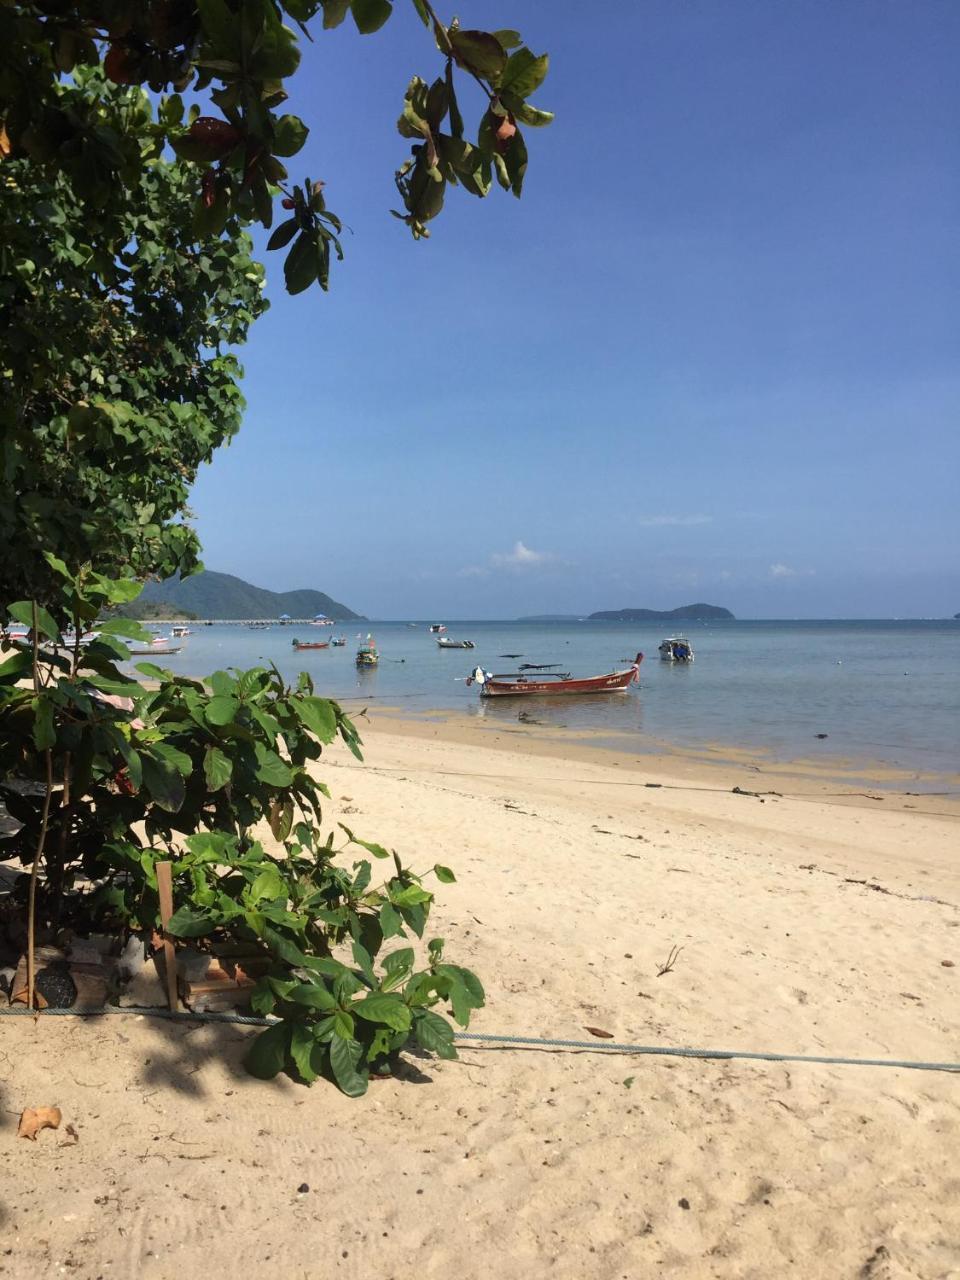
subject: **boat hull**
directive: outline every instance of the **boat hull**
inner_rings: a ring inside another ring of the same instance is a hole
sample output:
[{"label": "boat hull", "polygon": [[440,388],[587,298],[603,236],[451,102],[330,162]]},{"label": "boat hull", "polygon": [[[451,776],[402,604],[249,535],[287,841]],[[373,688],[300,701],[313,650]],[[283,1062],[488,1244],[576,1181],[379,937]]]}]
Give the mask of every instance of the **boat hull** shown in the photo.
[{"label": "boat hull", "polygon": [[567,696],[581,694],[610,693],[625,692],[636,678],[637,667],[625,671],[577,680],[559,680],[553,681],[531,680],[502,681],[488,678],[481,687],[481,697],[539,696]]}]

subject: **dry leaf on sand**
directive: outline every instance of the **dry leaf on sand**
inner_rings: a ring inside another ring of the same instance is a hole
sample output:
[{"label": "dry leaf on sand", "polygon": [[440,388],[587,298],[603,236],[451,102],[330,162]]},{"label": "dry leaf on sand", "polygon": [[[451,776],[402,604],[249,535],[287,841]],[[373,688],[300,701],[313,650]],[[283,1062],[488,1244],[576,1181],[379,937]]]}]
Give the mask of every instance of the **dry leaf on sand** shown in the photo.
[{"label": "dry leaf on sand", "polygon": [[610,1039],[614,1038],[614,1033],[608,1031],[597,1027],[589,1026],[585,1026],[584,1029],[594,1036],[599,1038]]},{"label": "dry leaf on sand", "polygon": [[18,1127],[17,1136],[35,1141],[39,1130],[49,1127],[55,1129],[59,1127],[62,1118],[60,1108],[46,1106],[35,1108],[28,1108],[23,1111]]}]

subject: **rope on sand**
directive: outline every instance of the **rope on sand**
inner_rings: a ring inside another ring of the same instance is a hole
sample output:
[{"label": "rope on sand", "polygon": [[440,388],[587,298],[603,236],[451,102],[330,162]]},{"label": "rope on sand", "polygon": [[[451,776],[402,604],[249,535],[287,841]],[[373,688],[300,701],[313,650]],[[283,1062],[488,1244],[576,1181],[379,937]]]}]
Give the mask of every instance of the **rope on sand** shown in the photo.
[{"label": "rope on sand", "polygon": [[[735,1059],[874,1067],[960,1073],[960,1063],[942,1063],[906,1060],[859,1058],[753,1051],[641,1045],[628,1043],[569,1040],[469,1032],[455,1032],[456,1040],[477,1042],[478,1047],[518,1048],[548,1050],[565,1049],[594,1052],[608,1055],[665,1056],[706,1060],[731,1060]],[[40,1012],[12,1007],[1,1012],[0,1017],[13,1015],[43,1017],[54,1015],[89,1017],[108,1015],[150,1016],[173,1021],[223,1023],[258,1026],[272,1026],[278,1019],[235,1013],[190,1013],[151,1007],[126,1007],[106,1006],[95,1010],[79,1010],[68,1008],[49,1008]]]}]

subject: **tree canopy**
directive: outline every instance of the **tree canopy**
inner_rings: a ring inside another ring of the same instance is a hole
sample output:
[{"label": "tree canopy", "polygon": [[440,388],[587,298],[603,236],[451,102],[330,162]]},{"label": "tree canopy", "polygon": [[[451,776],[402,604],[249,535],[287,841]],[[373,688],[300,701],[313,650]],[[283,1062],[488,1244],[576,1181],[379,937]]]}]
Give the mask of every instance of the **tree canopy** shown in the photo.
[{"label": "tree canopy", "polygon": [[[38,165],[57,167],[98,201],[114,199],[118,175],[126,184],[136,180],[137,141],[149,137],[168,144],[193,173],[198,228],[219,233],[236,216],[271,227],[276,197],[290,215],[275,229],[269,248],[289,248],[284,266],[287,288],[296,293],[316,282],[327,289],[331,251],[340,257],[339,219],[327,210],[321,182],[292,182],[285,161],[302,150],[309,128],[299,117],[281,111],[288,94],[284,85],[300,64],[299,38],[285,17],[310,39],[318,17],[324,30],[337,27],[350,15],[361,35],[379,31],[393,14],[393,0],[37,0],[33,4],[14,1],[0,6],[0,154],[23,155]],[[430,81],[413,76],[404,95],[398,129],[414,145],[395,175],[403,209],[393,211],[419,239],[442,207],[448,185],[459,185],[475,196],[487,196],[495,180],[519,197],[527,168],[527,149],[521,127],[547,125],[553,116],[528,102],[548,73],[548,56],[533,54],[515,30],[479,31],[441,22],[428,0],[410,0],[439,56],[441,73]],[[64,73],[101,64],[106,78],[119,85],[146,85],[161,98],[156,120],[142,119],[120,140],[92,127],[72,112],[59,91]],[[456,92],[457,72],[479,84],[486,102],[472,142],[468,139]],[[217,115],[204,115],[195,101],[187,110],[181,95],[207,96]]]}]

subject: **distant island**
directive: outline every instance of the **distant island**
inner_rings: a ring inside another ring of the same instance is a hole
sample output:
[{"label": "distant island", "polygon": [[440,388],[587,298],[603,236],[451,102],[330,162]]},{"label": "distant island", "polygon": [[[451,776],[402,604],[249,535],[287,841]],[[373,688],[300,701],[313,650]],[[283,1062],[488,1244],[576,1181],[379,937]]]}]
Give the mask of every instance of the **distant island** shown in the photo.
[{"label": "distant island", "polygon": [[657,621],[703,621],[734,620],[734,615],[725,608],[704,603],[695,603],[670,610],[662,611],[639,608],[628,608],[619,610],[594,612],[588,616],[590,620],[630,622]]},{"label": "distant island", "polygon": [[362,620],[362,616],[322,592],[309,589],[278,592],[255,586],[232,575],[205,570],[187,578],[174,577],[160,582],[147,582],[139,598],[119,611],[126,616],[141,619],[177,617],[211,619],[275,619],[285,614],[295,618],[312,618],[320,613],[336,621]]}]

